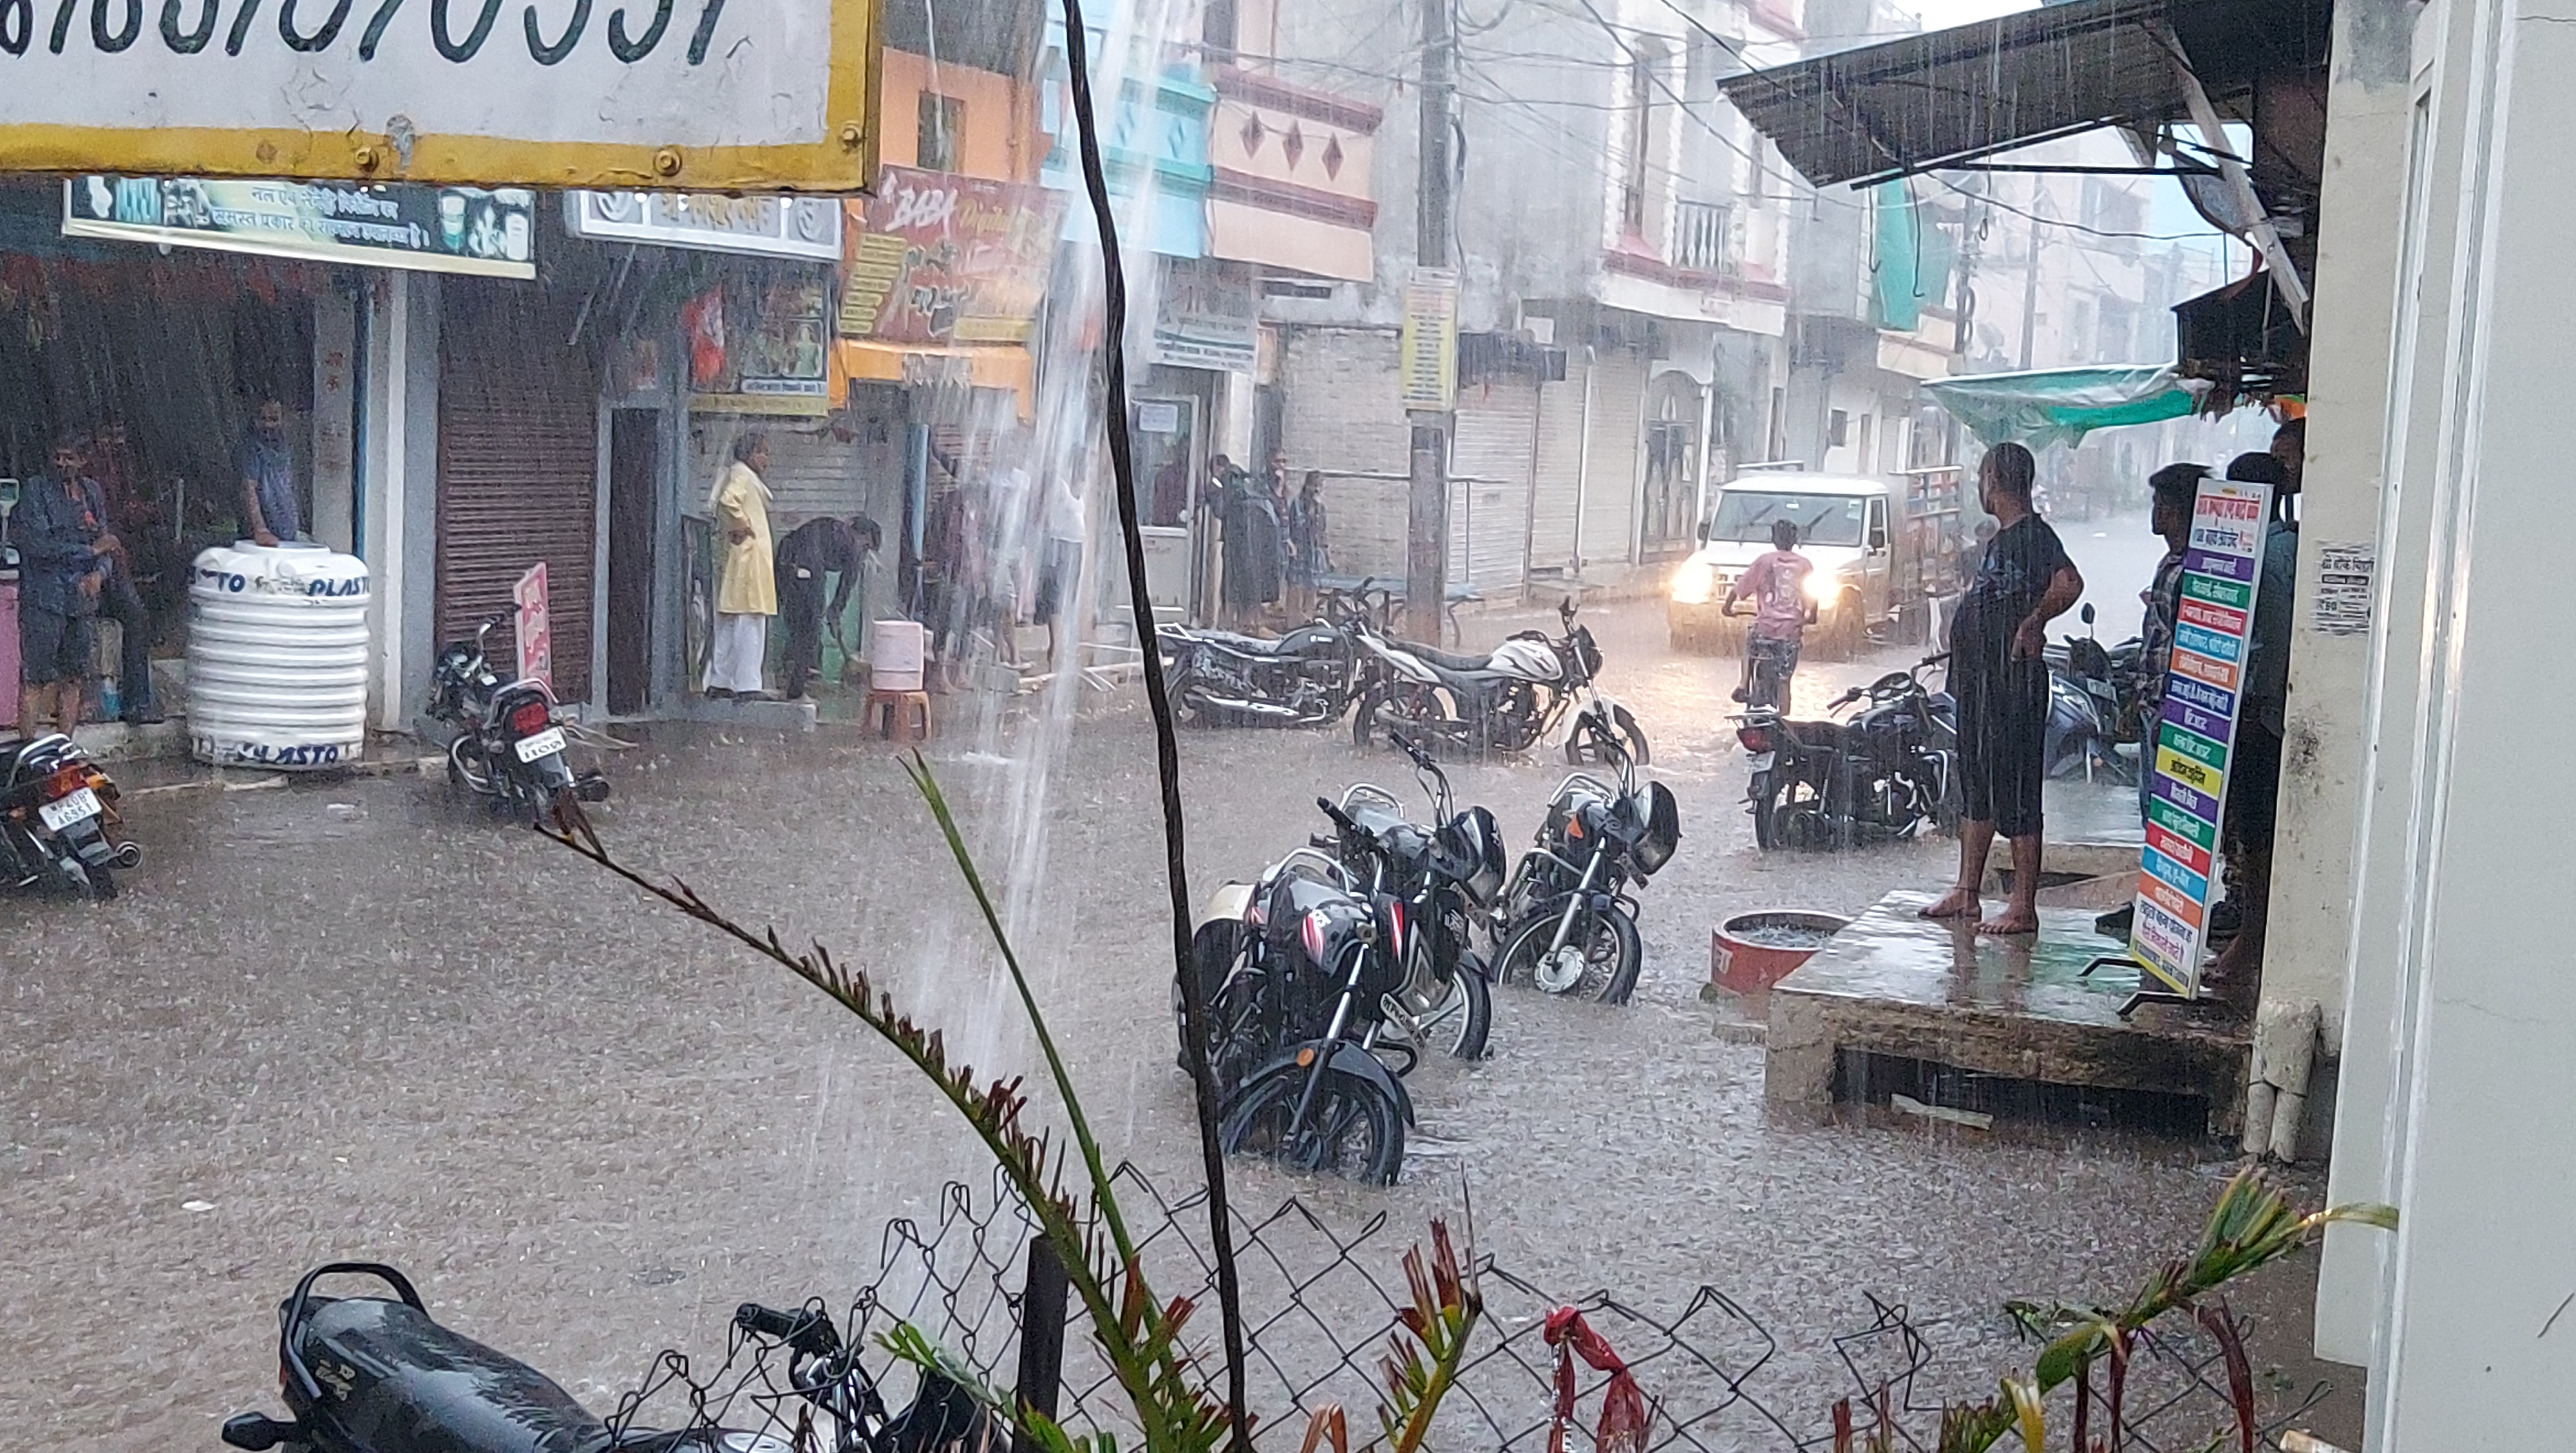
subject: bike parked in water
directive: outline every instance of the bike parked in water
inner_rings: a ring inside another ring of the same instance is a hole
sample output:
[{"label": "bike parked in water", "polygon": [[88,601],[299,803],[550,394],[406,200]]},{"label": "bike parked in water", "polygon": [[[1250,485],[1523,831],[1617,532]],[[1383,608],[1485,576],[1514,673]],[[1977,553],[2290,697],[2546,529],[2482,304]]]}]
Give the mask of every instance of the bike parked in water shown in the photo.
[{"label": "bike parked in water", "polygon": [[1563,748],[1568,763],[1604,762],[1613,748],[1642,765],[1649,757],[1649,743],[1631,713],[1599,690],[1596,679],[1603,657],[1589,629],[1576,621],[1577,609],[1569,596],[1558,607],[1563,635],[1553,640],[1538,630],[1516,633],[1488,654],[1457,654],[1364,629],[1358,632],[1365,678],[1354,715],[1354,744],[1365,748],[1388,729],[1462,753],[1525,752],[1542,743],[1573,710]]},{"label": "bike parked in water", "polygon": [[1668,863],[1681,837],[1676,798],[1662,782],[1640,782],[1634,763],[1620,754],[1615,782],[1583,772],[1568,776],[1556,791],[1531,849],[1522,856],[1495,916],[1496,974],[1506,983],[1533,987],[1547,994],[1614,1004],[1628,1002],[1643,964],[1633,891]]},{"label": "bike parked in water", "polygon": [[1923,670],[1949,660],[1944,653],[1925,657],[1913,670],[1888,673],[1867,686],[1855,686],[1827,706],[1829,713],[1860,702],[1862,708],[1846,720],[1788,720],[1775,708],[1749,709],[1738,717],[1738,738],[1750,765],[1747,800],[1762,850],[1839,848],[1908,836],[1926,828],[1955,834],[1961,809],[1955,705],[1946,692],[1931,692],[1921,680]]},{"label": "bike parked in water", "polygon": [[575,774],[566,760],[567,735],[555,718],[555,702],[549,687],[534,677],[505,682],[489,663],[488,636],[513,617],[505,612],[481,623],[471,644],[456,641],[444,649],[435,665],[429,715],[453,732],[446,753],[450,781],[501,808],[515,808],[534,818],[542,817],[564,795],[585,802],[605,801],[611,792],[606,778],[595,769]]},{"label": "bike parked in water", "polygon": [[[279,1382],[289,1418],[282,1420],[245,1412],[222,1425],[223,1443],[256,1453],[286,1445],[293,1453],[798,1453],[824,1445],[795,1427],[808,1414],[782,1407],[770,1411],[780,1433],[702,1427],[656,1433],[614,1426],[594,1415],[543,1373],[432,1320],[411,1281],[389,1265],[345,1261],[309,1271],[280,1309]],[[827,1421],[833,1453],[1002,1453],[1011,1435],[954,1382],[925,1370],[912,1405],[891,1418],[874,1381],[818,1303],[790,1313],[746,1303],[734,1315],[740,1337],[787,1352],[789,1393]],[[315,1294],[316,1282],[333,1275],[369,1277],[386,1284],[393,1296],[333,1297]]]},{"label": "bike parked in water", "polygon": [[2093,605],[2083,605],[2080,616],[2088,630],[2086,637],[2067,636],[2062,644],[2049,646],[2043,656],[2050,670],[2051,699],[2042,757],[2048,777],[2103,777],[2116,783],[2133,784],[2141,768],[2139,760],[2123,756],[2116,747],[2140,743],[2142,732],[2139,671],[2142,642],[2136,637],[2106,650],[2089,631],[2097,617]]},{"label": "bike parked in water", "polygon": [[1318,619],[1274,639],[1233,632],[1163,625],[1155,632],[1172,704],[1183,719],[1197,725],[1307,727],[1330,725],[1347,715],[1359,690],[1359,650],[1353,632],[1386,609],[1382,602],[1372,606],[1372,597],[1387,596],[1366,580],[1355,592],[1323,591],[1317,599]]},{"label": "bike parked in water", "polygon": [[117,896],[116,872],[140,865],[141,846],[116,837],[118,790],[106,773],[67,735],[55,733],[19,741],[0,740],[0,871],[19,887],[55,886],[95,902]]}]

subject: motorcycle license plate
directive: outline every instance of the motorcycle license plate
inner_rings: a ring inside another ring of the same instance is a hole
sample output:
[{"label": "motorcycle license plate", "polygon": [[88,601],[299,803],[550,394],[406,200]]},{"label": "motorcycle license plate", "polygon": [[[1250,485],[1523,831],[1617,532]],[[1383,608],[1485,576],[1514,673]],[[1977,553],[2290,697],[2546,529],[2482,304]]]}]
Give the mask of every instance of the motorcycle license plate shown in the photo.
[{"label": "motorcycle license plate", "polygon": [[560,754],[565,749],[566,739],[560,728],[551,728],[517,741],[514,749],[518,759],[524,763],[532,763],[552,755]]},{"label": "motorcycle license plate", "polygon": [[59,832],[71,826],[99,816],[103,811],[103,805],[93,789],[83,787],[62,798],[39,806],[40,820],[48,830]]},{"label": "motorcycle license plate", "polygon": [[1770,752],[1748,754],[1747,759],[1748,768],[1753,771],[1767,771],[1773,766],[1775,753]]}]

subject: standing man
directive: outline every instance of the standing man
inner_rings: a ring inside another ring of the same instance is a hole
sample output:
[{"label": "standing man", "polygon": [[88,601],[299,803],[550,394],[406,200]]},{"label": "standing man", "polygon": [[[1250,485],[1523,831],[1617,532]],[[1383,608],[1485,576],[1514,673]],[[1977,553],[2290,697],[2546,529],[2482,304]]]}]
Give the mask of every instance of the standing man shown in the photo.
[{"label": "standing man", "polygon": [[[862,581],[865,566],[881,545],[881,527],[865,515],[847,519],[825,516],[806,522],[788,533],[778,544],[775,561],[775,591],[782,621],[782,670],[784,694],[789,701],[802,699],[818,664],[824,626],[828,622],[835,633]],[[826,606],[826,576],[836,572],[840,578]]]},{"label": "standing man", "polygon": [[19,730],[30,738],[50,729],[68,733],[79,724],[93,652],[94,624],[120,542],[110,529],[103,490],[86,475],[87,445],[80,437],[65,435],[53,447],[50,473],[30,482],[12,519],[12,538],[21,555],[20,639],[22,688]]},{"label": "standing man", "polygon": [[768,510],[771,493],[760,475],[770,461],[764,433],[748,431],[735,440],[731,461],[710,492],[709,507],[724,545],[720,561],[712,658],[703,694],[712,699],[766,699],[762,676],[769,621],[778,608]]},{"label": "standing man", "polygon": [[2291,506],[2299,491],[2299,471],[2290,464],[2303,453],[2303,421],[2292,420],[2277,433],[2270,452],[2242,454],[2229,463],[2230,480],[2270,483],[2275,491],[2275,516],[2267,527],[2260,566],[2261,574],[2236,735],[2230,754],[2223,839],[2236,868],[2230,895],[2242,898],[2238,933],[2212,964],[2207,977],[2216,982],[2244,982],[2260,969],[2267,935],[2269,892],[2283,747],[2298,537]]},{"label": "standing man", "polygon": [[1804,592],[1813,564],[1796,551],[1800,533],[1794,521],[1779,519],[1772,523],[1773,550],[1757,558],[1734,582],[1721,608],[1722,614],[1734,616],[1736,604],[1749,597],[1755,603],[1754,620],[1748,630],[1741,682],[1732,694],[1736,702],[1785,708],[1788,702],[1790,682],[1798,665],[1804,627],[1817,619],[1818,609]]},{"label": "standing man", "polygon": [[1320,470],[1305,471],[1298,496],[1288,502],[1286,520],[1289,572],[1290,612],[1300,622],[1314,615],[1319,581],[1327,573],[1329,557],[1329,519],[1321,496],[1323,476]]},{"label": "standing man", "polygon": [[2012,842],[2013,882],[2005,911],[1976,925],[1978,932],[1996,936],[2037,932],[2035,897],[2042,864],[2042,798],[2044,741],[2049,699],[2048,672],[2043,658],[2046,625],[2080,599],[2084,584],[2053,529],[2031,509],[2036,463],[2027,447],[2007,441],[1987,453],[1980,467],[1980,504],[2000,523],[1951,627],[1950,691],[1956,699],[1964,805],[1958,878],[1951,892],[1921,912],[1925,918],[1973,918],[1982,912],[1979,891],[1993,839],[1999,832]]},{"label": "standing man", "polygon": [[107,530],[116,542],[110,573],[100,597],[101,615],[118,623],[120,638],[119,667],[120,719],[130,726],[152,725],[167,719],[157,704],[151,673],[151,652],[156,637],[152,616],[141,591],[142,575],[134,550],[151,535],[151,508],[137,490],[135,461],[124,424],[112,419],[91,434],[88,447],[89,475],[96,481],[107,508]]},{"label": "standing man", "polygon": [[294,476],[292,453],[285,440],[283,404],[273,396],[261,399],[254,410],[251,435],[245,439],[237,455],[243,522],[250,538],[261,547],[274,547],[282,542],[298,540],[302,533],[301,502]]},{"label": "standing man", "polygon": [[[2168,546],[2141,601],[2144,606],[2137,666],[2136,706],[2140,752],[2138,796],[2142,822],[2146,819],[2153,796],[2153,759],[2158,720],[2167,685],[2174,634],[2178,620],[2183,566],[2199,482],[2208,472],[2205,465],[2180,463],[2163,467],[2150,476],[2151,528]],[[2096,932],[2126,941],[2135,925],[2133,903],[2097,917]]]}]

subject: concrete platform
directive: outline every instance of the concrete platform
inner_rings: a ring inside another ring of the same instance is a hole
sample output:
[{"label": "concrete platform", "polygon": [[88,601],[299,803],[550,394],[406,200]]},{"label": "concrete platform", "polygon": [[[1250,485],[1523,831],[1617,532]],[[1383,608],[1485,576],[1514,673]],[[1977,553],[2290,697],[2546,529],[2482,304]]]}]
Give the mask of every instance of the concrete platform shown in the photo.
[{"label": "concrete platform", "polygon": [[2078,976],[2088,960],[2117,947],[2091,932],[2091,910],[2041,909],[2042,931],[2033,939],[1981,939],[1964,924],[1934,923],[1916,916],[1936,895],[1908,891],[1889,894],[1771,991],[1768,1009],[1765,1095],[1773,1102],[1831,1106],[1839,1053],[1847,1051],[1896,1057],[2042,1084],[2148,1091],[2201,1097],[2207,1104],[2209,1133],[2233,1136],[2241,1122],[2250,1031],[2239,1010],[2149,1004],[2125,1022],[2116,1011],[2139,984],[2135,968],[2106,967],[2087,979]]}]

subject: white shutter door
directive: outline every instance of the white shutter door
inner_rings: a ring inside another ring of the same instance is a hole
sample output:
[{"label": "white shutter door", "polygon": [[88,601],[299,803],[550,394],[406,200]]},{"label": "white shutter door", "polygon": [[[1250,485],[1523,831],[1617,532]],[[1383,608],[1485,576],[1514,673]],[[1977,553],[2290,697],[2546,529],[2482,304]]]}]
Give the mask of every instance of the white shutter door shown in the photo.
[{"label": "white shutter door", "polygon": [[1462,533],[1458,516],[1453,514],[1453,555],[1465,554],[1463,575],[1453,562],[1453,577],[1488,595],[1520,587],[1528,547],[1533,454],[1539,415],[1539,387],[1528,379],[1508,378],[1462,388],[1450,467],[1466,500]]},{"label": "white shutter door", "polygon": [[1529,517],[1527,572],[1533,577],[1563,578],[1572,575],[1576,553],[1576,515],[1582,463],[1583,411],[1586,367],[1579,354],[1569,360],[1566,379],[1542,384],[1538,393],[1537,445]]},{"label": "white shutter door", "polygon": [[1401,581],[1406,573],[1410,429],[1396,391],[1397,335],[1390,329],[1299,328],[1285,331],[1283,374],[1286,381],[1281,447],[1286,481],[1292,493],[1308,469],[1323,471],[1332,574]]},{"label": "white shutter door", "polygon": [[684,492],[683,502],[688,514],[703,515],[708,492],[731,457],[732,444],[746,428],[758,427],[766,434],[771,466],[761,475],[771,494],[769,505],[773,538],[781,538],[796,525],[825,514],[847,517],[867,512],[870,507],[856,445],[837,440],[828,428],[792,429],[765,422],[737,428],[707,426],[714,421],[702,420],[696,431],[691,492]]},{"label": "white shutter door", "polygon": [[1615,575],[1634,559],[1636,511],[1642,476],[1642,439],[1647,373],[1644,359],[1622,350],[1605,353],[1597,359],[1594,378],[1590,465],[1583,492],[1582,553],[1586,576]]}]

